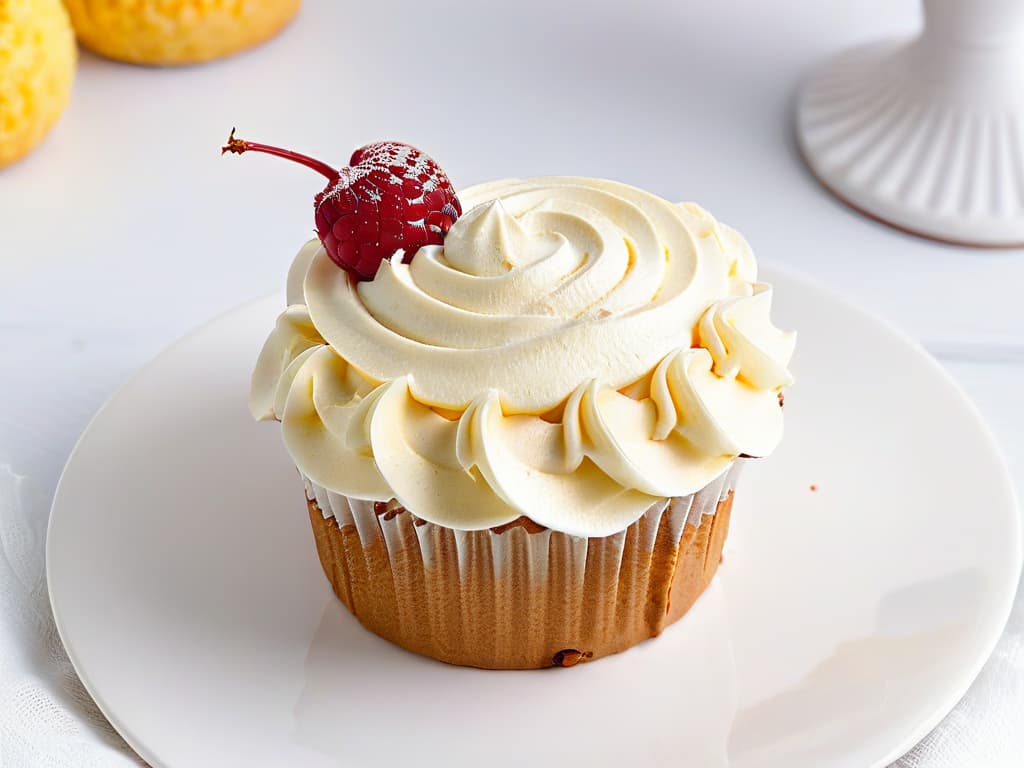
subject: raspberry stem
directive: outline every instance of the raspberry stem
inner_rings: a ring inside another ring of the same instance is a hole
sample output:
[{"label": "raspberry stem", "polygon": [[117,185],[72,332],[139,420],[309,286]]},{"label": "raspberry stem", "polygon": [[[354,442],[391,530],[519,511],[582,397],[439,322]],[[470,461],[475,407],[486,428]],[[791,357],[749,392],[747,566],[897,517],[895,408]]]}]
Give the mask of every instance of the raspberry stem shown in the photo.
[{"label": "raspberry stem", "polygon": [[327,164],[303,154],[265,144],[257,143],[235,138],[235,130],[233,127],[227,142],[222,148],[222,155],[229,152],[240,154],[249,151],[260,152],[284,158],[304,165],[321,174],[331,181],[336,180],[339,176],[339,172]]}]

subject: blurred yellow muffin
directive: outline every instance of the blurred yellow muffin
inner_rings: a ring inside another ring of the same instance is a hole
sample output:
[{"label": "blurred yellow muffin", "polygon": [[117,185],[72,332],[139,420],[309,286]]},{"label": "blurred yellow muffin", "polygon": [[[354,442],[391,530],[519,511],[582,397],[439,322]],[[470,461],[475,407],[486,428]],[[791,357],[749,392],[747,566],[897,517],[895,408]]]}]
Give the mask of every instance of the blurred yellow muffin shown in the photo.
[{"label": "blurred yellow muffin", "polygon": [[197,63],[225,56],[267,40],[281,30],[297,13],[301,0],[64,0],[79,40],[87,47],[105,56],[138,64],[169,65]]},{"label": "blurred yellow muffin", "polygon": [[19,159],[42,140],[64,110],[69,100],[77,52],[67,15],[59,0],[1,0],[0,5],[0,167]]}]

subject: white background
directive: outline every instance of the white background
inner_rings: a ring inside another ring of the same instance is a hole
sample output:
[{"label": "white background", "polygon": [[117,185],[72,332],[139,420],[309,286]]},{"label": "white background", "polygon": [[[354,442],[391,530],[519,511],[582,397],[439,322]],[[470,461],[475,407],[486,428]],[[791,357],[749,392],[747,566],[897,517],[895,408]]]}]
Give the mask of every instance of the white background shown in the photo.
[{"label": "white background", "polygon": [[[1024,480],[1024,308],[1024,251],[974,251],[914,239],[857,216],[823,193],[800,164],[792,135],[792,106],[799,78],[824,57],[854,43],[915,31],[921,16],[914,0],[843,3],[782,2],[605,2],[425,3],[397,0],[359,3],[308,0],[300,16],[278,39],[252,52],[206,66],[175,70],[136,68],[82,54],[71,107],[47,142],[33,155],[0,174],[0,522],[21,521],[21,544],[5,532],[3,553],[38,552],[50,498],[67,454],[92,413],[134,370],[183,333],[240,302],[281,288],[292,254],[313,230],[311,202],[323,179],[303,168],[262,156],[219,157],[219,148],[233,124],[244,138],[285,145],[342,166],[355,146],[386,137],[415,143],[437,157],[457,187],[511,175],[574,174],[617,178],[677,200],[695,200],[746,234],[760,260],[801,270],[900,325],[938,355],[979,405],[1004,445],[1019,486]],[[1023,608],[1019,608],[993,662],[945,728],[904,766],[1009,766],[1017,758],[1000,734],[1024,730]],[[44,606],[0,628],[0,709],[15,712],[33,674],[72,715],[52,726],[73,739],[100,740],[65,668],[40,650],[48,637]],[[0,763],[13,742],[0,713]],[[43,594],[22,576],[10,583]],[[935,439],[942,440],[941,414],[936,414]]]}]

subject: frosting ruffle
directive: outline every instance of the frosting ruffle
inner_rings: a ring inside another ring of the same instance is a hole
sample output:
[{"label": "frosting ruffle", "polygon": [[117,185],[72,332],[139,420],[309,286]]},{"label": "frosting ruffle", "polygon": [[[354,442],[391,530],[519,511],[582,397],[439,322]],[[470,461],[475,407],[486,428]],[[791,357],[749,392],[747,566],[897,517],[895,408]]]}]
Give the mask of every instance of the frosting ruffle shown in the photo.
[{"label": "frosting ruffle", "polygon": [[624,184],[580,178],[543,178],[482,184],[460,194],[467,213],[454,224],[443,246],[426,246],[407,264],[384,261],[374,281],[356,283],[334,265],[315,241],[303,246],[289,275],[289,304],[260,354],[249,401],[255,417],[281,419],[285,444],[302,472],[315,483],[353,498],[397,500],[424,520],[466,531],[496,526],[526,515],[539,524],[574,535],[604,536],[626,528],[659,498],[692,494],[726,470],[738,455],[763,456],[771,452],[783,434],[778,392],[792,381],[787,369],[796,336],[777,330],[770,321],[771,287],[756,282],[756,262],[744,239],[694,204],[675,205]]}]

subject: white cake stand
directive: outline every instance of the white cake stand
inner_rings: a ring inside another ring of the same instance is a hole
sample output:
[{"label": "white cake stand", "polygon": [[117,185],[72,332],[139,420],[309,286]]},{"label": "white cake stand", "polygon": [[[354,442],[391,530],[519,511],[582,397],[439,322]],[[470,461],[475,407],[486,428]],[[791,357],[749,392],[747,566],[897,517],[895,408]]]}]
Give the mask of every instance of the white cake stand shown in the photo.
[{"label": "white cake stand", "polygon": [[924,30],[916,39],[879,42],[844,52],[812,75],[801,89],[797,107],[797,130],[799,145],[812,172],[834,194],[861,212],[909,232],[944,241],[984,247],[1024,247],[1024,0],[923,0],[925,16]]}]

